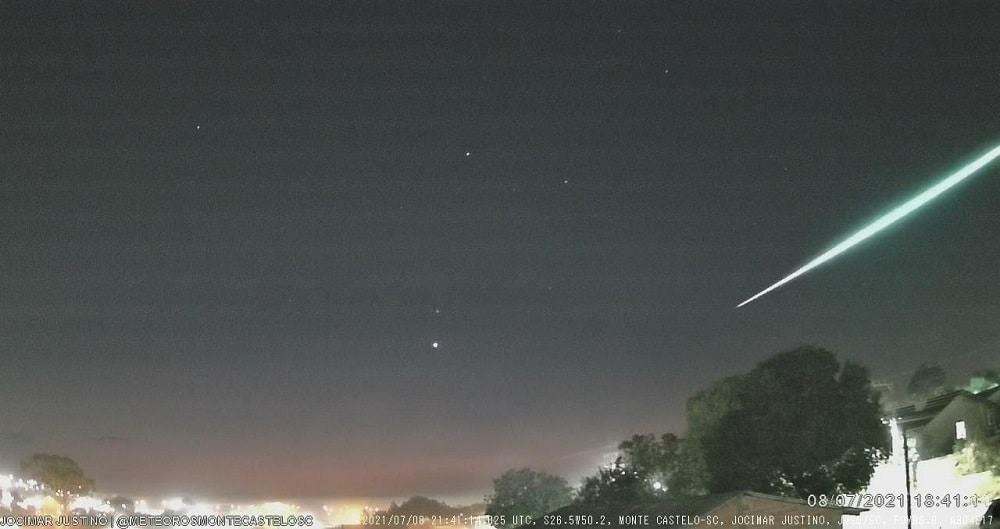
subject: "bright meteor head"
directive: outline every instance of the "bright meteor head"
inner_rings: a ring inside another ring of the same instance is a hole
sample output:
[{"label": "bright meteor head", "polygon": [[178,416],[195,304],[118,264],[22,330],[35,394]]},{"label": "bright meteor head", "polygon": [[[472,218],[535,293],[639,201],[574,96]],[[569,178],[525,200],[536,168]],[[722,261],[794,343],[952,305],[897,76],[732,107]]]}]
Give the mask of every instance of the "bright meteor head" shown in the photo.
[{"label": "bright meteor head", "polygon": [[1000,156],[1000,146],[996,146],[988,152],[936,184],[905,202],[839,243],[782,279],[739,304],[737,307],[741,307],[776,289],[837,256],[882,230],[893,224],[972,175]]}]

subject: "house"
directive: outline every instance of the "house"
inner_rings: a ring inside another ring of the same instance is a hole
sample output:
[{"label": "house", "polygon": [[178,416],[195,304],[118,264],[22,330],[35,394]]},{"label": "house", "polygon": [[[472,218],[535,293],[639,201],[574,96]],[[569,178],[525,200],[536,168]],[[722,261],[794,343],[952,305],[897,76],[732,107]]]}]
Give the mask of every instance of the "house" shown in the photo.
[{"label": "house", "polygon": [[532,527],[559,527],[563,529],[589,528],[600,526],[612,529],[631,527],[654,527],[661,528],[684,527],[697,527],[702,528],[723,526],[745,529],[779,526],[790,529],[804,529],[838,527],[842,525],[842,516],[847,515],[856,516],[867,509],[847,507],[828,507],[810,506],[805,500],[746,491],[736,491],[720,494],[683,498],[667,499],[653,503],[612,509],[573,505],[565,507],[533,520]]},{"label": "house", "polygon": [[977,393],[973,393],[963,390],[954,391],[929,399],[921,406],[909,406],[895,410],[892,414],[897,423],[905,430],[909,447],[911,460],[936,458],[953,453],[957,445],[969,442],[980,442],[1000,435],[1000,386]]},{"label": "house", "polygon": [[[980,392],[954,391],[932,398],[921,404],[895,409],[886,417],[892,441],[892,456],[878,465],[862,495],[873,498],[893,497],[908,492],[912,499],[912,527],[953,527],[974,528],[982,516],[983,506],[973,502],[930,505],[919,499],[951,497],[974,498],[992,488],[990,472],[969,472],[958,464],[964,458],[954,451],[965,443],[997,439],[1000,402],[1000,388],[991,388]],[[882,503],[862,515],[848,520],[847,528],[866,529],[873,526],[888,529],[903,529],[909,526],[904,502]]]}]

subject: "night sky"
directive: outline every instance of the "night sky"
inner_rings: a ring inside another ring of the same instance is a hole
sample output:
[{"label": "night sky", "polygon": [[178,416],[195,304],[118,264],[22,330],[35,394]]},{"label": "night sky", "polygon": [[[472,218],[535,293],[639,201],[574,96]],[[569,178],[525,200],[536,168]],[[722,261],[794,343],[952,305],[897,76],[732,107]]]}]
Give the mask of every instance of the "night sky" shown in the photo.
[{"label": "night sky", "polygon": [[793,283],[737,311],[734,305],[779,279],[872,218],[1000,142],[1000,5],[991,2],[649,3],[601,2],[225,3],[150,1],[114,3],[0,2],[0,467],[13,469],[25,453],[49,451],[74,457],[106,491],[148,494],[187,493],[226,497],[480,496],[505,468],[530,465],[572,478],[594,470],[610,445],[636,432],[683,431],[685,399],[715,379],[746,370],[767,355],[808,342],[869,366],[877,379],[904,380],[920,361],[943,361],[953,375],[1000,359],[1000,173],[995,166],[892,229]]}]

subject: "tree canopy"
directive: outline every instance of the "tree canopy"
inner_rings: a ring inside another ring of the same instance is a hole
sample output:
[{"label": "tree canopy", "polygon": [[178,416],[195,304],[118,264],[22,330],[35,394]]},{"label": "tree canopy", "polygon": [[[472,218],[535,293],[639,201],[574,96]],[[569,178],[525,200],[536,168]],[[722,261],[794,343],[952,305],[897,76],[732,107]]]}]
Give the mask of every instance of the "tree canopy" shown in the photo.
[{"label": "tree canopy", "polygon": [[911,377],[907,385],[907,393],[910,398],[917,400],[925,400],[931,397],[942,394],[946,391],[945,380],[945,372],[940,365],[932,363],[924,363],[919,366]]},{"label": "tree canopy", "polygon": [[596,475],[585,478],[578,494],[578,503],[590,505],[599,505],[607,507],[631,505],[665,495],[668,487],[668,483],[674,472],[681,440],[673,433],[665,433],[658,438],[652,434],[640,434],[621,442],[618,447],[621,454],[611,466],[599,469]]},{"label": "tree canopy", "polygon": [[441,501],[423,496],[416,495],[409,498],[400,504],[393,503],[385,512],[390,515],[407,515],[430,516],[452,516],[463,512],[461,507],[453,507]]},{"label": "tree canopy", "polygon": [[712,492],[740,489],[804,497],[810,494],[831,494],[855,492],[867,485],[875,466],[888,448],[887,432],[882,424],[878,393],[873,390],[866,369],[851,362],[840,363],[830,351],[814,347],[802,347],[767,358],[745,375],[725,380],[695,398],[689,407],[692,431],[703,453],[708,489]]},{"label": "tree canopy", "polygon": [[486,498],[487,503],[486,514],[491,516],[504,517],[507,523],[495,524],[502,529],[518,524],[510,523],[514,516],[526,516],[534,518],[569,504],[572,500],[572,490],[563,478],[527,468],[509,470],[493,481],[494,492]]},{"label": "tree canopy", "polygon": [[87,494],[94,489],[94,481],[86,477],[83,471],[75,461],[67,457],[41,453],[36,453],[21,462],[21,470],[24,475],[41,483],[59,495],[63,496]]},{"label": "tree canopy", "polygon": [[632,505],[644,502],[654,496],[644,477],[638,471],[625,465],[622,458],[618,457],[612,465],[600,468],[596,475],[586,477],[581,485],[576,501],[580,504],[612,509],[618,507],[626,508]]},{"label": "tree canopy", "polygon": [[[575,501],[582,505],[610,508],[629,508],[665,497],[699,495],[743,489],[802,498],[812,494],[832,495],[858,492],[868,484],[876,466],[887,454],[890,442],[877,392],[873,388],[866,368],[848,361],[841,363],[832,352],[816,347],[804,346],[766,358],[747,373],[721,379],[687,400],[688,430],[684,439],[669,433],[636,435],[622,442],[615,463],[584,479]],[[534,516],[557,509],[569,500],[569,488],[562,479],[523,469],[509,471],[494,481],[495,493],[488,498],[487,514],[527,514]]]}]

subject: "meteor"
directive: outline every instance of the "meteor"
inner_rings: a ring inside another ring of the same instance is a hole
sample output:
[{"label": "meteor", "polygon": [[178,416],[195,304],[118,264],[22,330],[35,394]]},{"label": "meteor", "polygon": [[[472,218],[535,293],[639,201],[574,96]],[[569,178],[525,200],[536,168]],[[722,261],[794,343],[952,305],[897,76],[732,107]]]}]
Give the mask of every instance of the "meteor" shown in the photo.
[{"label": "meteor", "polygon": [[1000,144],[975,160],[926,190],[913,197],[847,238],[785,277],[736,306],[741,307],[778,288],[830,260],[898,221],[951,188],[974,174],[1000,156]]}]

